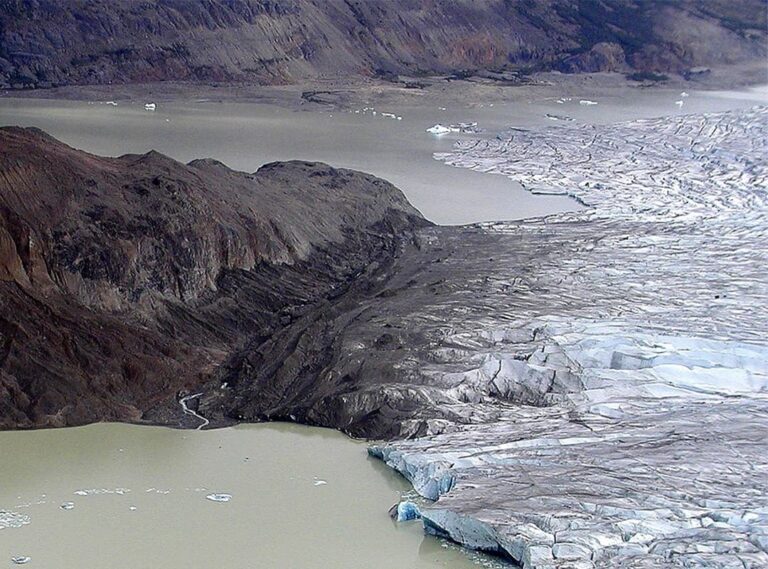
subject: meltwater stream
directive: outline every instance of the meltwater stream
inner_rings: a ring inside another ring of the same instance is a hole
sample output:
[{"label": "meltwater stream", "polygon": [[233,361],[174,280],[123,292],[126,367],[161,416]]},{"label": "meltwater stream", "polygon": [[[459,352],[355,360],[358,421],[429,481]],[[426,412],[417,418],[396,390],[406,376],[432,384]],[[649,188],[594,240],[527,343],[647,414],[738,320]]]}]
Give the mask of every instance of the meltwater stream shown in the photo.
[{"label": "meltwater stream", "polygon": [[333,431],[285,424],[256,425],[201,432],[111,424],[100,424],[71,429],[0,433],[0,567],[14,567],[13,559],[30,558],[26,567],[69,569],[107,567],[111,569],[160,567],[164,569],[212,567],[317,569],[326,568],[468,568],[491,563],[431,537],[425,537],[420,524],[394,524],[386,512],[411,486],[379,461],[366,458],[366,446]]}]

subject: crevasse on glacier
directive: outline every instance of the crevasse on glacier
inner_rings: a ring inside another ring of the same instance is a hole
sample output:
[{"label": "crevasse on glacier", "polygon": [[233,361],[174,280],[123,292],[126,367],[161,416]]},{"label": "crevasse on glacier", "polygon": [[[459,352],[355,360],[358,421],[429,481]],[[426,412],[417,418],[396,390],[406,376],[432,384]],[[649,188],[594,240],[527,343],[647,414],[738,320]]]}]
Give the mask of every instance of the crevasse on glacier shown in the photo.
[{"label": "crevasse on glacier", "polygon": [[442,421],[429,437],[374,447],[370,450],[412,481],[417,492],[438,502],[420,509],[426,529],[470,546],[502,554],[529,568],[572,567],[768,567],[768,270],[768,109],[760,107],[743,111],[653,119],[603,126],[559,126],[536,130],[513,130],[493,140],[459,142],[453,152],[435,155],[448,164],[512,177],[531,191],[570,194],[590,207],[583,211],[518,222],[481,224],[476,231],[497,236],[505,250],[493,256],[493,269],[474,285],[482,289],[482,301],[473,300],[467,289],[414,312],[409,318],[427,321],[439,310],[445,331],[421,369],[455,396],[456,416],[471,417],[463,422]]}]

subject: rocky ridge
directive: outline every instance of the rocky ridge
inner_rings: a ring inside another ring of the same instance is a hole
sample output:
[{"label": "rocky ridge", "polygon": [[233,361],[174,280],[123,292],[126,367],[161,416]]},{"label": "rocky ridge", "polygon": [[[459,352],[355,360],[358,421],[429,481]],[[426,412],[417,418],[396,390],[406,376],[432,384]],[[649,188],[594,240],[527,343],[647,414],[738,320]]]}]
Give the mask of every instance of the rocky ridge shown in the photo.
[{"label": "rocky ridge", "polygon": [[254,174],[235,172],[212,160],[195,160],[186,166],[155,152],[107,159],[77,151],[34,129],[4,128],[0,130],[0,330],[3,350],[0,360],[0,424],[7,428],[75,425],[99,420],[170,421],[165,411],[147,412],[159,403],[176,420],[176,394],[210,379],[226,358],[246,343],[270,336],[324,297],[340,294],[354,277],[389,260],[412,229],[427,224],[396,188],[374,177],[313,163],[297,162],[267,164]]}]

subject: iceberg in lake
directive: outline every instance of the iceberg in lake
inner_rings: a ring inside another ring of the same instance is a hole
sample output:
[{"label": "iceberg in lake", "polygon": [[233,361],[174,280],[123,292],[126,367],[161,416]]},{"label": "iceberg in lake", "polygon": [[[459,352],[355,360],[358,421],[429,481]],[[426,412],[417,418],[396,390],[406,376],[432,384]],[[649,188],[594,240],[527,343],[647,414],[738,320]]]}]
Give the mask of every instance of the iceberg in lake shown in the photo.
[{"label": "iceberg in lake", "polygon": [[206,499],[216,502],[228,502],[232,500],[232,495],[224,493],[214,493],[206,495]]},{"label": "iceberg in lake", "polygon": [[404,521],[408,521],[421,518],[421,514],[419,508],[415,503],[408,501],[405,501],[398,503],[395,514],[396,520],[400,522]]},{"label": "iceberg in lake", "polygon": [[452,132],[450,128],[437,123],[436,125],[426,129],[426,132],[436,135],[443,135]]}]

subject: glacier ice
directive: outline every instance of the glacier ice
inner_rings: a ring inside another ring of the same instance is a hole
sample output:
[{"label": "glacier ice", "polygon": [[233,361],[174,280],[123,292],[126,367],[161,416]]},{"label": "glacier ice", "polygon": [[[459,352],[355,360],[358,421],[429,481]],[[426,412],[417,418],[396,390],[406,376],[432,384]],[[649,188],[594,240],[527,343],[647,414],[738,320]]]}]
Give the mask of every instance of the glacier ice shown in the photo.
[{"label": "glacier ice", "polygon": [[386,320],[391,327],[415,328],[430,341],[426,353],[406,352],[402,365],[428,401],[440,401],[443,418],[426,420],[428,436],[371,447],[370,452],[404,475],[421,495],[436,502],[419,508],[426,530],[472,547],[498,553],[528,568],[603,567],[768,567],[768,278],[768,108],[758,107],[733,112],[683,115],[602,126],[574,125],[511,131],[493,140],[465,140],[436,157],[448,164],[511,177],[533,192],[569,194],[587,206],[585,210],[523,221],[478,224],[455,239],[438,228],[425,230],[420,246],[443,255],[431,282],[404,322]]}]

